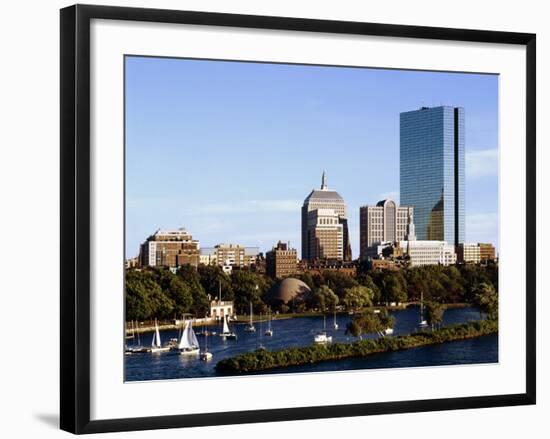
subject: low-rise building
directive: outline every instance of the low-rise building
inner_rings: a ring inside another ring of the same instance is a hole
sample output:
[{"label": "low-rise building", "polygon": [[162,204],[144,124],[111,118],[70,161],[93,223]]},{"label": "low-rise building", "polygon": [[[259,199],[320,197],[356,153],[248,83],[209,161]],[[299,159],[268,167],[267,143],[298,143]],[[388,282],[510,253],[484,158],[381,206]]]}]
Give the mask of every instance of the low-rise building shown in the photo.
[{"label": "low-rise building", "polygon": [[457,246],[457,258],[458,262],[463,263],[485,263],[488,261],[494,261],[496,257],[495,252],[495,248],[492,244],[488,243],[472,243],[468,244],[464,243]]},{"label": "low-rise building", "polygon": [[456,253],[453,245],[449,245],[446,241],[420,241],[401,241],[400,245],[402,249],[404,259],[408,260],[410,266],[435,265],[452,265],[456,263]]},{"label": "low-rise building", "polygon": [[272,250],[266,253],[266,274],[273,278],[282,278],[296,273],[297,269],[297,253],[296,249],[290,248],[290,244],[279,241],[276,246],[272,248]]},{"label": "low-rise building", "polygon": [[451,265],[455,264],[457,260],[454,246],[450,245],[445,241],[434,241],[430,240],[414,241],[403,241],[382,243],[371,248],[369,260],[382,259],[393,261],[400,265],[416,266],[431,265]]},{"label": "low-rise building", "polygon": [[496,258],[496,253],[495,248],[492,244],[488,243],[479,243],[480,255],[480,261],[485,262],[490,261],[494,261]]},{"label": "low-rise building", "polygon": [[479,244],[471,243],[460,243],[457,247],[457,261],[460,263],[471,263],[478,264],[480,261],[480,249]]},{"label": "low-rise building", "polygon": [[309,262],[305,261],[302,265],[302,272],[308,272],[312,274],[320,274],[326,271],[333,271],[342,273],[352,277],[356,276],[357,272],[357,263],[353,261],[317,261]]},{"label": "low-rise building", "polygon": [[246,247],[236,244],[219,244],[213,247],[206,247],[201,249],[200,262],[206,265],[217,265],[221,267],[250,267],[255,264],[259,256],[259,247]]},{"label": "low-rise building", "polygon": [[213,300],[210,303],[210,311],[209,316],[215,320],[219,320],[227,316],[232,317],[234,314],[234,306],[233,301]]},{"label": "low-rise building", "polygon": [[128,269],[139,267],[139,256],[137,256],[132,258],[126,259],[125,264],[125,268]]}]

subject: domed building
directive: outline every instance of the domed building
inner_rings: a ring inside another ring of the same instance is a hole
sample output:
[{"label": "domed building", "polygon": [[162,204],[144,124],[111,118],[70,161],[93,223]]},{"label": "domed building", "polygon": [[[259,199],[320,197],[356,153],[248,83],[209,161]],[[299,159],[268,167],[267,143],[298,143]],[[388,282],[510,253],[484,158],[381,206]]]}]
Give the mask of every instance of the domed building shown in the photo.
[{"label": "domed building", "polygon": [[288,304],[292,302],[305,302],[311,294],[311,290],[307,284],[300,280],[295,278],[286,278],[274,285],[268,292],[266,296],[266,301],[272,305]]}]

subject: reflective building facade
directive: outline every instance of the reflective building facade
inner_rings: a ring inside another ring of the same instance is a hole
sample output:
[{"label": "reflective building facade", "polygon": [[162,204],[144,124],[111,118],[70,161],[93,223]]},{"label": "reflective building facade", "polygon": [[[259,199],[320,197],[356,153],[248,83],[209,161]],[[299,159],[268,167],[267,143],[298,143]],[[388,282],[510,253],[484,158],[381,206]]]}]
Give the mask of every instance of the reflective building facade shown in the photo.
[{"label": "reflective building facade", "polygon": [[433,108],[423,107],[418,110],[400,113],[400,201],[402,205],[413,206],[417,239],[445,241],[454,245],[464,242],[465,232],[465,200],[464,196],[465,186],[465,136],[464,109],[460,107],[442,106]]}]

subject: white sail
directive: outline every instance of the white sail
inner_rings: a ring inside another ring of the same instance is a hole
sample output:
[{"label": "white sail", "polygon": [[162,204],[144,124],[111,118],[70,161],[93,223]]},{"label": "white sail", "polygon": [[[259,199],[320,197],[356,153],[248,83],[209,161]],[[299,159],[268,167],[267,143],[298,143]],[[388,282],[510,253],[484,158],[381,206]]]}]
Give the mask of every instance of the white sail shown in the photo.
[{"label": "white sail", "polygon": [[192,323],[191,322],[189,326],[188,337],[188,341],[190,346],[197,347],[198,349],[199,345],[199,344],[194,331],[192,327]]},{"label": "white sail", "polygon": [[159,348],[161,347],[161,341],[159,329],[156,319],[155,321],[155,334],[153,338],[153,346]]},{"label": "white sail", "polygon": [[189,342],[189,323],[190,322],[186,321],[184,329],[181,335],[181,338],[178,344],[178,348],[180,349],[184,349],[188,348],[192,346]]},{"label": "white sail", "polygon": [[230,333],[227,321],[227,317],[225,316],[224,315],[223,322],[223,329],[222,333],[225,334]]}]

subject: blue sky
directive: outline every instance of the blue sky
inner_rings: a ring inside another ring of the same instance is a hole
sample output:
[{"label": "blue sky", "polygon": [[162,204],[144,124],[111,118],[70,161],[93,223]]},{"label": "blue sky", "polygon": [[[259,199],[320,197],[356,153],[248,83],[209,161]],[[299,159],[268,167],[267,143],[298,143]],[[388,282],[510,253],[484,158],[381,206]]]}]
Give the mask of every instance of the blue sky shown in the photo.
[{"label": "blue sky", "polygon": [[320,186],[321,171],[326,170],[329,188],[337,190],[347,202],[353,257],[358,257],[359,235],[359,207],[389,197],[399,200],[399,113],[425,106],[451,105],[464,107],[466,119],[466,241],[471,242],[492,242],[498,245],[498,76],[491,75],[292,65],[134,57],[126,57],[126,255],[137,256],[139,244],[156,229],[185,227],[204,248],[223,242],[259,247],[264,252],[280,239],[300,250],[300,206],[312,188]]}]

